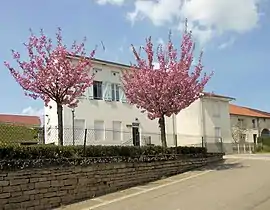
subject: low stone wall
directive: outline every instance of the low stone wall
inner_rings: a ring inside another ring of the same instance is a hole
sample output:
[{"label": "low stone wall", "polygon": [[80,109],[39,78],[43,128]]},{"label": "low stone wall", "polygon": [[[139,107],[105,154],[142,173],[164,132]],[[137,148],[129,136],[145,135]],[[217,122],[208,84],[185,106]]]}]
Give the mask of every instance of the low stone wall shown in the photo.
[{"label": "low stone wall", "polygon": [[98,163],[87,166],[50,167],[34,169],[13,170],[13,171],[5,169],[0,171],[0,209],[8,210],[8,209],[47,210],[52,208],[82,200],[91,198],[108,193],[156,180],[162,177],[176,174],[198,167],[206,165],[206,164],[219,161],[223,159],[222,154],[215,154],[207,157],[187,158],[180,157],[170,160],[145,162],[109,163]]}]

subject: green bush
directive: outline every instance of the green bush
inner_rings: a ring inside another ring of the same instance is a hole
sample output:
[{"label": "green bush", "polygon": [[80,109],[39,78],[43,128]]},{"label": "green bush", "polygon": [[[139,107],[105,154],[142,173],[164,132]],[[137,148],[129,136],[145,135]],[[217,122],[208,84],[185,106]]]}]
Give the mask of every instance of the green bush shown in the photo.
[{"label": "green bush", "polygon": [[3,146],[3,144],[0,148],[0,159],[46,159],[69,158],[94,157],[110,157],[114,156],[129,157],[137,157],[142,155],[153,156],[165,154],[181,154],[185,155],[202,154],[206,154],[206,149],[199,147],[187,147],[167,148],[163,148],[160,146],[145,146],[141,147],[127,146],[87,146],[84,150],[83,146],[61,146],[47,145],[25,146],[21,146],[9,145]]},{"label": "green bush", "polygon": [[268,146],[270,147],[270,137],[259,137],[257,140],[258,143],[262,143],[263,145]]},{"label": "green bush", "polygon": [[31,141],[37,141],[38,135],[38,129],[34,128],[30,128],[25,126],[14,125],[4,124],[0,124],[0,144],[19,144],[20,142]]}]

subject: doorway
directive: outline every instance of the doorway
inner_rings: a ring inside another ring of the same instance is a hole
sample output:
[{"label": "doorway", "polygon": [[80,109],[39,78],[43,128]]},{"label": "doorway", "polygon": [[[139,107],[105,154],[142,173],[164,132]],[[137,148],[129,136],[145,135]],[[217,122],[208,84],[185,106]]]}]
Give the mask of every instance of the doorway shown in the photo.
[{"label": "doorway", "polygon": [[257,134],[253,134],[253,140],[255,146],[257,142]]},{"label": "doorway", "polygon": [[139,127],[134,127],[136,126],[132,127],[132,131],[133,141],[133,145],[136,146],[140,146],[140,138]]}]

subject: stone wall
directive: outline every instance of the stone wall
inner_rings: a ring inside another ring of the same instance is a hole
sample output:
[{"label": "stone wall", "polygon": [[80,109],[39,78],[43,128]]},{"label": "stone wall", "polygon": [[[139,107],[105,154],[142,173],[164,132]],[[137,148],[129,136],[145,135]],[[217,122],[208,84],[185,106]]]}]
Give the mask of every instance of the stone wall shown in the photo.
[{"label": "stone wall", "polygon": [[84,167],[79,166],[67,167],[49,167],[41,169],[28,169],[12,171],[0,171],[0,209],[8,210],[9,209],[25,209],[30,210],[45,209],[49,209],[82,200],[91,198],[108,193],[140,184],[156,180],[162,177],[176,174],[214,162],[222,160],[222,154],[218,154],[205,158],[181,158],[173,160],[148,162],[118,163],[99,163]]}]

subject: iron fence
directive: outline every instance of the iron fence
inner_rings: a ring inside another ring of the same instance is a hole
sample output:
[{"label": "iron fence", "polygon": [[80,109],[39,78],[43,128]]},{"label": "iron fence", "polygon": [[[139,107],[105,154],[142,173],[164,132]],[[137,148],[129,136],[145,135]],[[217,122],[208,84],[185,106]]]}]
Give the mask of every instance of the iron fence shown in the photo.
[{"label": "iron fence", "polygon": [[[89,128],[90,129],[69,128],[65,127],[63,131],[64,145],[123,145],[129,146],[134,145],[133,138],[133,134],[131,130],[120,131],[107,129],[98,130]],[[28,145],[33,144],[58,144],[58,129],[56,128],[45,129],[42,127],[32,127],[4,124],[0,124],[0,144]],[[179,134],[175,135],[171,134],[166,134],[166,139],[168,147],[182,146],[205,147],[210,152],[240,153],[242,152],[253,151],[252,145],[236,145],[227,141],[224,143],[222,138],[207,136],[203,137],[199,135],[187,135]],[[140,144],[141,146],[148,145],[161,145],[161,137],[160,133],[154,133],[143,131],[139,133]]]},{"label": "iron fence", "polygon": [[[131,130],[127,131],[120,131],[108,129],[92,129],[64,128],[63,135],[64,141],[64,145],[122,145],[129,146],[134,145],[133,138],[133,134]],[[179,134],[175,135],[171,134],[166,134],[167,147],[168,146],[170,147],[181,146],[205,147],[210,152],[231,152],[233,144],[229,143],[224,144],[222,138],[216,137],[207,136],[203,137],[199,135],[187,135]],[[143,131],[139,133],[140,144],[141,146],[148,145],[161,145],[161,137],[160,133],[156,133]],[[58,138],[58,128],[54,128],[47,131],[45,131],[45,143],[56,143]]]}]

